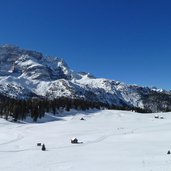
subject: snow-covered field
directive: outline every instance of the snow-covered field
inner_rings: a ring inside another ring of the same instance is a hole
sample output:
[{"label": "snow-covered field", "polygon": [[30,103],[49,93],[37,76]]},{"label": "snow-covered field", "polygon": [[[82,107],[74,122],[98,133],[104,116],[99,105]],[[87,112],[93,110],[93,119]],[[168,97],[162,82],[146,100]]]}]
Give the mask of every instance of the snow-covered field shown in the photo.
[{"label": "snow-covered field", "polygon": [[[153,114],[140,114],[132,112],[103,110],[105,111],[97,111],[86,113],[81,112],[75,116],[75,112],[71,112],[69,116],[53,117],[47,115],[45,119],[40,121],[43,123],[25,123],[21,124],[8,122],[0,118],[0,171],[83,171],[171,171],[171,155],[167,155],[167,151],[171,149],[171,113],[166,113],[158,114],[164,116],[164,119],[155,119]],[[70,141],[72,137],[77,137],[79,141],[84,143],[76,144],[71,144]],[[36,146],[38,142],[46,144],[47,151],[41,151],[41,147]],[[80,120],[81,116],[85,118],[85,120]],[[43,122],[48,120],[50,122]]]}]

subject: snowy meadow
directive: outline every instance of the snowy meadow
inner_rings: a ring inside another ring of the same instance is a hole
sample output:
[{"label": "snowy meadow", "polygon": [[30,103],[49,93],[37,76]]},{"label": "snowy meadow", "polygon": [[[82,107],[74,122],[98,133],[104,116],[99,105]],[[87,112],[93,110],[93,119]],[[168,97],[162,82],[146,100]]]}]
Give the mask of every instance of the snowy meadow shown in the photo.
[{"label": "snowy meadow", "polygon": [[[133,112],[123,111],[102,110],[102,111],[77,112],[75,111],[64,113],[60,115],[54,115],[48,114],[36,123],[32,123],[29,117],[24,123],[15,123],[0,119],[0,171],[88,171],[154,171],[171,171],[171,155],[167,154],[168,150],[171,150],[171,113],[159,113],[159,118],[155,118],[155,114],[142,114]],[[40,146],[36,143],[46,144],[46,151],[42,151]],[[78,144],[72,144],[71,139],[75,136],[78,140]],[[79,119],[83,117],[83,121]],[[164,117],[161,120],[160,116]]]}]

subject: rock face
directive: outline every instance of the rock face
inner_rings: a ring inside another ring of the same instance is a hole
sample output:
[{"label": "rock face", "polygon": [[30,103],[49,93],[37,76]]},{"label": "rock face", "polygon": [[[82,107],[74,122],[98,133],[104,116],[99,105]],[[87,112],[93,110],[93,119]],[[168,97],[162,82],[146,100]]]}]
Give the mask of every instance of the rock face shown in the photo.
[{"label": "rock face", "polygon": [[29,50],[25,50],[15,46],[5,45],[0,47],[0,94],[14,98],[20,98],[20,99],[36,97],[45,97],[51,99],[62,97],[75,98],[81,98],[93,101],[98,101],[112,105],[124,106],[124,105],[150,109],[154,112],[159,111],[163,111],[171,109],[171,94],[169,91],[159,90],[155,88],[142,87],[134,85],[129,85],[122,83],[118,81],[111,80],[98,78],[89,73],[81,72],[77,73],[70,69],[64,60],[56,57],[45,56],[39,52]]}]

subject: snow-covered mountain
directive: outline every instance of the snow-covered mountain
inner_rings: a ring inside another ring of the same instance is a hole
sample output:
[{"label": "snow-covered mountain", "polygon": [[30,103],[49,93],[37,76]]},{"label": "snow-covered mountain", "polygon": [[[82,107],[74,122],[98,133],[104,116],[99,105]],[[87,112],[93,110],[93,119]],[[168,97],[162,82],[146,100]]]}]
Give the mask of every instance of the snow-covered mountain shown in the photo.
[{"label": "snow-covered mountain", "polygon": [[118,81],[110,80],[106,79],[98,78],[89,73],[81,72],[76,72],[70,69],[64,60],[56,57],[46,56],[39,52],[29,50],[25,50],[15,46],[7,45],[0,46],[0,94],[14,98],[20,98],[45,97],[51,99],[62,97],[75,98],[80,98],[92,101],[97,101],[112,105],[116,105],[123,106],[123,105],[150,109],[153,111],[163,111],[167,109],[171,109],[171,94],[169,91],[159,90],[155,88],[151,88],[138,86],[134,85],[128,85]]}]

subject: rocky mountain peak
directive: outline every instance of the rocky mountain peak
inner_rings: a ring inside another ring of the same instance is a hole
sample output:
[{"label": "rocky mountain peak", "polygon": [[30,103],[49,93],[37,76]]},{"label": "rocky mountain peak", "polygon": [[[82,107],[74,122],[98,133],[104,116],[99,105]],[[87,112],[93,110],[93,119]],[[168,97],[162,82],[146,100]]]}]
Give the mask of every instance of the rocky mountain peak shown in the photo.
[{"label": "rocky mountain peak", "polygon": [[3,45],[1,46],[0,47],[0,76],[10,76],[8,75],[20,77],[19,76],[25,77],[29,77],[31,79],[44,80],[48,81],[63,78],[68,79],[72,77],[71,72],[68,66],[64,60],[56,57],[49,57],[43,56],[43,54],[39,52],[35,51],[22,49],[17,46],[11,45]]},{"label": "rocky mountain peak", "polygon": [[0,58],[1,56],[0,60],[5,59],[3,58],[8,58],[10,60],[9,58],[15,59],[13,58],[18,59],[16,58],[22,55],[26,55],[31,56],[35,58],[40,59],[43,57],[42,53],[35,51],[22,49],[17,46],[13,45],[9,45],[7,44],[5,45],[1,45],[0,48]]},{"label": "rocky mountain peak", "polygon": [[8,96],[14,98],[29,98],[38,97],[52,99],[62,97],[84,99],[91,101],[101,102],[105,103],[109,105],[126,106],[145,108],[149,109],[153,111],[162,111],[167,109],[171,109],[171,92],[167,91],[162,91],[157,89],[132,85],[128,85],[117,81],[107,79],[97,78],[90,73],[82,72],[76,72],[70,69],[67,64],[63,59],[56,57],[48,56],[44,56],[42,53],[30,50],[25,50],[13,45],[2,45],[0,48],[0,95]]}]

